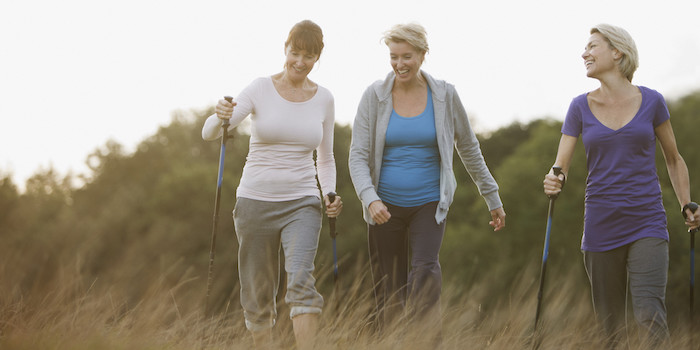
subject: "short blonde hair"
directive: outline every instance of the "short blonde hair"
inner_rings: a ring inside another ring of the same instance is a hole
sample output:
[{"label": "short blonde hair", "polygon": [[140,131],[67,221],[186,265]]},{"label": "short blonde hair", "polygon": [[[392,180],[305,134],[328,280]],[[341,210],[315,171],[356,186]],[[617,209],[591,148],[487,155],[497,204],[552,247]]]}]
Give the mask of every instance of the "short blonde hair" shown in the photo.
[{"label": "short blonde hair", "polygon": [[625,29],[607,24],[600,24],[590,29],[590,34],[599,33],[604,37],[613,49],[617,49],[623,55],[619,63],[618,67],[621,73],[631,82],[634,74],[639,65],[638,52],[634,41],[629,33]]},{"label": "short blonde hair", "polygon": [[406,42],[412,46],[418,51],[422,53],[428,53],[429,49],[429,46],[427,42],[427,33],[424,27],[416,23],[410,23],[406,24],[397,24],[383,34],[383,42],[388,45],[391,42],[399,43],[400,42]]}]

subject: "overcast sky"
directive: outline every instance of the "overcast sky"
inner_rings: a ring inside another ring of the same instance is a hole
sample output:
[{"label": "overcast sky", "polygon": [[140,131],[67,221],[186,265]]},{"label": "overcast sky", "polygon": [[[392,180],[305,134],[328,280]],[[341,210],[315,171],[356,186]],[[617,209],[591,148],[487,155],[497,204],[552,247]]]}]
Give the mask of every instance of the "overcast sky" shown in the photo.
[{"label": "overcast sky", "polygon": [[211,107],[223,94],[235,95],[255,78],[280,72],[284,61],[283,44],[290,28],[300,20],[311,19],[323,28],[326,47],[310,78],[331,90],[336,99],[336,121],[351,124],[362,92],[370,83],[385,76],[390,70],[388,50],[380,40],[382,33],[395,23],[418,22],[427,29],[430,51],[422,69],[455,85],[478,133],[519,121],[524,122],[547,116],[561,120],[573,96],[597,88],[597,81],[586,78],[581,56],[592,25],[606,23],[622,26],[634,36],[640,55],[640,65],[633,83],[657,89],[670,101],[700,88],[700,25],[697,1],[515,1],[407,1],[358,0],[348,1],[258,0],[236,1],[125,0],[117,1],[81,0],[1,0],[0,13],[0,174],[14,173],[15,183],[23,188],[24,180],[40,169],[54,168],[61,173],[85,173],[85,157],[110,139],[121,143],[129,150],[172,120],[172,114]]}]

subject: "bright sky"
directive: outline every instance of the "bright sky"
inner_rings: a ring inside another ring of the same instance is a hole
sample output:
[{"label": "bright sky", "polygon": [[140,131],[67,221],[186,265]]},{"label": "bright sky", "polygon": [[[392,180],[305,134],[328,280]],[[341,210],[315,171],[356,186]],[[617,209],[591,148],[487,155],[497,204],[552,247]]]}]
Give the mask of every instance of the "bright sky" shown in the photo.
[{"label": "bright sky", "polygon": [[562,119],[572,97],[597,87],[596,81],[586,78],[581,54],[593,24],[608,23],[625,27],[636,40],[641,62],[633,83],[654,88],[672,100],[700,88],[700,27],[697,0],[571,1],[554,0],[460,1],[456,0],[352,1],[257,0],[239,1],[126,0],[116,1],[71,0],[3,0],[0,4],[0,174],[12,173],[18,186],[38,170],[53,167],[62,174],[86,172],[85,157],[111,138],[130,149],[171,121],[173,113],[211,107],[223,94],[235,95],[255,78],[280,72],[284,61],[283,44],[293,23],[310,18],[323,28],[326,47],[310,78],[331,90],[336,100],[336,120],[342,123],[352,123],[360,96],[370,83],[385,76],[390,70],[387,47],[379,41],[383,32],[394,24],[415,21],[426,27],[431,50],[422,69],[455,85],[477,131],[489,131],[516,121],[524,122],[546,116]]}]

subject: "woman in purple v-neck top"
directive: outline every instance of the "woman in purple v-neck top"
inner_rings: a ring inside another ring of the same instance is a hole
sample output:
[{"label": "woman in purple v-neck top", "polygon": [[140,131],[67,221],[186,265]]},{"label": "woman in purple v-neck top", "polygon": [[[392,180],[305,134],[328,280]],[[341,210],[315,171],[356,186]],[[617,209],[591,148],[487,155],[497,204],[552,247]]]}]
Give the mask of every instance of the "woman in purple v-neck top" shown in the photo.
[{"label": "woman in purple v-neck top", "polygon": [[655,165],[656,138],[654,129],[670,118],[663,98],[657,91],[638,86],[641,97],[641,104],[638,111],[628,123],[617,129],[612,129],[604,124],[592,113],[587,100],[588,94],[584,94],[572,100],[561,133],[575,138],[581,135],[586,152],[588,173],[586,190],[584,235],[582,241],[582,249],[586,251],[601,252],[613,249],[646,237],[653,237],[668,240],[665,211],[662,204],[661,191]]},{"label": "woman in purple v-neck top", "polygon": [[668,229],[655,162],[656,141],[660,143],[672,184],[681,208],[687,217],[686,224],[691,228],[697,227],[700,211],[696,216],[688,206],[691,202],[688,169],[677,148],[666,104],[661,94],[648,88],[630,83],[639,62],[635,42],[624,29],[604,24],[592,28],[590,37],[583,55],[587,76],[599,80],[600,88],[574,98],[567,113],[554,166],[561,167],[564,174],[556,176],[551,172],[545,176],[544,190],[547,195],[559,194],[570,165],[577,139],[581,135],[586,153],[588,174],[586,188],[584,230],[581,247],[590,284],[594,311],[612,348],[622,340],[626,323],[625,316],[627,291],[629,286],[635,318],[645,339],[661,346],[668,341],[669,333],[666,318],[665,295],[668,266]]}]

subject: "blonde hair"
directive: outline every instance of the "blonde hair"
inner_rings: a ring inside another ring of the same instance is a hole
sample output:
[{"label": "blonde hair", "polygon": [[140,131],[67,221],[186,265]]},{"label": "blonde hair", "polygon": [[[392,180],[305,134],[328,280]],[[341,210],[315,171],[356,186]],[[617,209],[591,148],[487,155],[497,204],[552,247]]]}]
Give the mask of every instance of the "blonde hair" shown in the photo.
[{"label": "blonde hair", "polygon": [[638,52],[634,41],[629,33],[625,29],[607,24],[600,24],[590,29],[590,34],[598,33],[602,35],[613,49],[615,49],[622,53],[622,58],[620,59],[618,67],[621,73],[631,82],[634,74],[639,65]]},{"label": "blonde hair", "polygon": [[412,46],[418,51],[422,53],[428,53],[429,49],[429,46],[427,42],[427,33],[424,27],[416,23],[410,23],[406,24],[399,24],[395,25],[384,33],[382,39],[387,46],[391,42],[399,43],[400,42],[406,42]]}]

